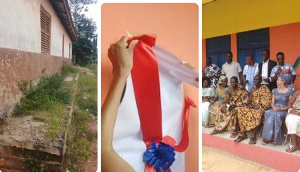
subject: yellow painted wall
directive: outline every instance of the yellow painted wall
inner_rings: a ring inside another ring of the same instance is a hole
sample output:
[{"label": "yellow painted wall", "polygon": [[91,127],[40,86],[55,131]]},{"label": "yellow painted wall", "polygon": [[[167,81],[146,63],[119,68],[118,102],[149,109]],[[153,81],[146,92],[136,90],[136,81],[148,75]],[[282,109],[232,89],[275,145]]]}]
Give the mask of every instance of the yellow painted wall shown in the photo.
[{"label": "yellow painted wall", "polygon": [[206,4],[202,6],[202,11],[203,15],[202,17],[203,39],[235,33],[264,28],[272,26],[276,26],[291,23],[300,22],[300,0],[217,0]]}]

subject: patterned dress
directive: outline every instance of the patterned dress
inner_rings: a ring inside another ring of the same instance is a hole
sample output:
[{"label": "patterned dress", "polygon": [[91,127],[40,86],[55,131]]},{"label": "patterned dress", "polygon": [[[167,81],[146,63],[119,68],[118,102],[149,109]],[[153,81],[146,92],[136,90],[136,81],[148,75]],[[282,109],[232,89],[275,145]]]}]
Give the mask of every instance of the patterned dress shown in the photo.
[{"label": "patterned dress", "polygon": [[208,115],[208,111],[211,100],[212,100],[215,93],[214,92],[214,88],[208,87],[210,88],[202,88],[202,96],[207,96],[211,98],[207,101],[203,101],[202,104],[202,123],[205,124],[206,124],[206,120]]},{"label": "patterned dress", "polygon": [[257,127],[262,122],[262,118],[265,111],[270,108],[272,95],[269,89],[266,85],[262,85],[261,87],[253,92],[252,97],[251,103],[252,107],[259,106],[261,107],[258,109],[251,109],[248,107],[243,107],[238,109],[237,116],[240,128],[240,131],[243,132],[249,131]]},{"label": "patterned dress", "polygon": [[218,85],[218,80],[221,74],[221,70],[217,65],[213,64],[210,64],[212,65],[206,67],[205,69],[205,73],[206,77],[212,78],[211,79],[212,86],[211,84],[211,86],[216,89]]},{"label": "patterned dress", "polygon": [[216,92],[214,97],[218,99],[214,104],[210,105],[208,110],[209,112],[209,113],[206,119],[206,124],[209,124],[214,125],[216,120],[217,113],[219,109],[219,106],[226,100],[228,96],[227,92],[229,88],[230,87],[227,87],[223,89],[222,90],[219,86],[216,90]]},{"label": "patterned dress", "polygon": [[[265,112],[264,118],[264,124],[262,136],[266,139],[269,140],[273,140],[274,138],[274,144],[280,145],[282,144],[281,133],[281,127],[283,120],[284,120],[287,113],[287,111],[275,111],[271,108]],[[290,89],[285,93],[280,93],[276,90],[278,89],[273,89],[272,92],[275,97],[275,106],[278,107],[286,107],[288,103],[289,99],[289,97],[293,95],[294,91],[291,89]]]},{"label": "patterned dress", "polygon": [[237,112],[239,108],[246,106],[246,105],[248,102],[249,98],[248,93],[245,89],[245,88],[240,86],[235,90],[233,90],[229,99],[230,105],[236,105],[236,107],[230,111],[229,110],[224,103],[218,111],[215,126],[215,130],[218,130],[219,132],[226,131],[236,130],[237,118]]}]

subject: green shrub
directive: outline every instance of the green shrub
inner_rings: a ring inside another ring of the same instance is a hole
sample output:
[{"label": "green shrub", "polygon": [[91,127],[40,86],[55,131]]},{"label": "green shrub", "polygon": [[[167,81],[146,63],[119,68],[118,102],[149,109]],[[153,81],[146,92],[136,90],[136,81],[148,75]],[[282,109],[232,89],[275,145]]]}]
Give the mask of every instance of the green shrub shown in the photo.
[{"label": "green shrub", "polygon": [[63,76],[67,75],[71,73],[78,73],[81,71],[79,69],[72,65],[63,65],[62,69],[61,70]]},{"label": "green shrub", "polygon": [[15,115],[31,115],[30,111],[37,110],[48,110],[54,102],[60,102],[64,104],[68,104],[69,103],[71,99],[71,95],[69,90],[63,87],[63,79],[64,79],[63,75],[56,73],[58,74],[54,74],[51,76],[47,76],[43,75],[40,80],[38,84],[36,86],[32,86],[32,82],[29,82],[23,81],[18,84],[24,96],[22,97],[20,101],[16,106],[14,112]]}]

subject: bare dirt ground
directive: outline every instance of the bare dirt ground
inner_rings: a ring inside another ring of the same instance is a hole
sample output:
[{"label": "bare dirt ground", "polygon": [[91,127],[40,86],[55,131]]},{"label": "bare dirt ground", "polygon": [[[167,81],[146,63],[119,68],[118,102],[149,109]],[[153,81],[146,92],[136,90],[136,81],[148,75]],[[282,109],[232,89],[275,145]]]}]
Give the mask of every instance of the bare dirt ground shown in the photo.
[{"label": "bare dirt ground", "polygon": [[84,75],[87,75],[96,76],[90,69],[83,67],[79,66],[75,66],[78,68],[82,71]]},{"label": "bare dirt ground", "polygon": [[240,171],[247,172],[277,172],[277,170],[270,168],[258,163],[247,160],[244,159],[224,151],[218,149],[207,147],[202,146],[202,168],[204,172],[242,172]]},{"label": "bare dirt ground", "polygon": [[[97,144],[98,146],[97,142],[97,138],[95,138],[91,144],[90,146],[90,150],[92,150],[92,154],[89,158],[84,166],[84,171],[87,172],[96,172],[97,170]],[[90,130],[95,131],[93,132],[97,132],[97,118],[96,120],[92,120],[88,125]]]}]

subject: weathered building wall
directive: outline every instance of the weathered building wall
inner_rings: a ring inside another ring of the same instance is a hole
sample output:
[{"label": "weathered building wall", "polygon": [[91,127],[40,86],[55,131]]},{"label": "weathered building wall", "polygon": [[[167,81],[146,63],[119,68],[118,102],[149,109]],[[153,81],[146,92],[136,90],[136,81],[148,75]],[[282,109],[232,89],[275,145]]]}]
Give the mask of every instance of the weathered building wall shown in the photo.
[{"label": "weathered building wall", "polygon": [[64,36],[64,57],[68,58],[71,57],[69,54],[69,45],[71,43],[71,39],[63,26],[58,16],[52,6],[49,0],[9,0],[5,1],[0,1],[0,15],[1,19],[0,28],[0,47],[5,48],[15,49],[23,51],[30,52],[41,53],[41,37],[40,14],[40,6],[42,5],[51,16],[51,40],[50,55],[62,57],[63,43],[63,34]]},{"label": "weathered building wall", "polygon": [[0,103],[1,101],[0,108],[0,118],[8,114],[12,109],[14,105],[21,97],[21,93],[18,86],[18,82],[25,80],[30,80],[38,78],[42,75],[42,71],[45,70],[45,73],[48,74],[54,73],[59,71],[62,66],[64,62],[70,64],[72,59],[67,58],[63,58],[55,56],[44,55],[39,53],[27,52],[12,49],[0,48]]},{"label": "weathered building wall", "polygon": [[[67,32],[54,9],[49,0],[7,0],[0,2],[0,15],[1,19],[0,26],[0,102],[0,118],[8,114],[12,111],[14,106],[19,100],[21,96],[21,93],[18,87],[18,83],[22,80],[30,80],[39,78],[44,70],[48,75],[59,71],[64,62],[71,63],[71,59],[72,55],[68,53],[72,51],[72,42]],[[40,11],[40,5],[51,15],[51,34],[50,55],[41,54],[41,34]],[[65,58],[62,58],[63,54]]]}]

